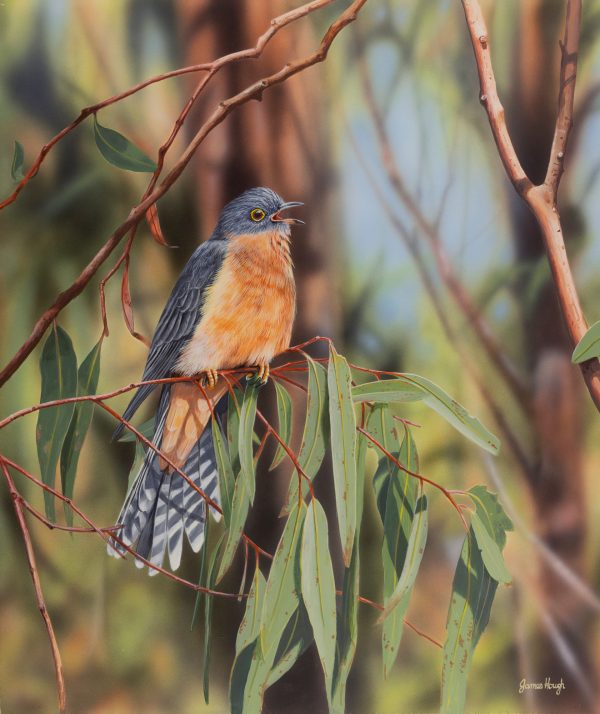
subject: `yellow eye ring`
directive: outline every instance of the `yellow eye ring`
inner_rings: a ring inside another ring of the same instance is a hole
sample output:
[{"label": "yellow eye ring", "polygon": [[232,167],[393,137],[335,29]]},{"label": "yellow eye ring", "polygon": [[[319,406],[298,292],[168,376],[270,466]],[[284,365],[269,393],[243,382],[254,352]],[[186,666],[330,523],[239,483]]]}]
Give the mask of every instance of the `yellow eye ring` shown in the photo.
[{"label": "yellow eye ring", "polygon": [[265,217],[265,212],[260,208],[254,208],[250,213],[250,217],[254,222],[258,222],[262,221]]}]

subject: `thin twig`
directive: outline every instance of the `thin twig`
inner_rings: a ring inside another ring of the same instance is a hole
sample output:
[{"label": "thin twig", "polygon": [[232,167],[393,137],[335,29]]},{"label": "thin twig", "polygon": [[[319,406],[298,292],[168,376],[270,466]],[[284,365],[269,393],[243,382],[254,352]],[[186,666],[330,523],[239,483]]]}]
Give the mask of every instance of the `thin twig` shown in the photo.
[{"label": "thin twig", "polygon": [[13,505],[22,536],[26,551],[29,569],[35,592],[38,608],[45,624],[52,653],[54,665],[59,707],[60,712],[66,712],[66,694],[61,657],[52,622],[46,606],[37,568],[36,561],[30,534],[23,512],[23,500],[16,488],[5,461],[1,459],[0,464],[12,499]]}]

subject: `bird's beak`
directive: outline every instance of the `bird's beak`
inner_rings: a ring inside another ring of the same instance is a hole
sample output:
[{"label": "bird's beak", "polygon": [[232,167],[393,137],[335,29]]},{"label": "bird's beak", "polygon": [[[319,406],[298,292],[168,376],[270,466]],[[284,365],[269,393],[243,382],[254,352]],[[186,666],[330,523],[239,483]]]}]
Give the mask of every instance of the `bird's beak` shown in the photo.
[{"label": "bird's beak", "polygon": [[297,218],[289,217],[288,218],[281,216],[281,212],[290,208],[305,205],[301,202],[293,201],[284,203],[270,218],[272,222],[281,222],[292,225],[295,224],[304,224],[305,222]]}]

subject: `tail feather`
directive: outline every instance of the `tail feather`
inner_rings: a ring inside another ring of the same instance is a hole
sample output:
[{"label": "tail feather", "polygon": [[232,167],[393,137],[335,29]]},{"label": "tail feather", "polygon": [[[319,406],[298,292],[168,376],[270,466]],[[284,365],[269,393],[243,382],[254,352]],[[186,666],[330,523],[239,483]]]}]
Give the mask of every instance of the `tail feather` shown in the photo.
[{"label": "tail feather", "polygon": [[[152,449],[148,449],[145,460],[125,501],[117,522],[123,526],[119,535],[125,544],[134,548],[137,553],[154,565],[161,567],[167,550],[171,570],[176,570],[180,565],[185,534],[194,552],[199,552],[203,544],[206,513],[204,498],[176,471],[170,473],[161,469],[160,459]],[[217,468],[212,437],[212,427],[210,421],[186,460],[182,470],[194,484],[216,502],[220,503]],[[160,446],[169,405],[169,386],[165,386],[161,395],[153,444]],[[112,556],[124,550],[114,540],[108,550]],[[227,396],[218,407],[218,414],[222,414],[226,406]],[[143,562],[136,560],[137,567],[143,567]],[[156,574],[157,570],[151,568],[149,574]],[[213,511],[214,516],[220,515]]]}]

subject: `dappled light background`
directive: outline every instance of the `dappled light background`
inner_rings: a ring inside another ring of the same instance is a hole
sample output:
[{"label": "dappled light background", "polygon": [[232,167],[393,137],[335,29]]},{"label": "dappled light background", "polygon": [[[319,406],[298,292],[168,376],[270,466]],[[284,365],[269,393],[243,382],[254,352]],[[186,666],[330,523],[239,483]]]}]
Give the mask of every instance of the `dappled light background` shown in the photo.
[{"label": "dappled light background", "polygon": [[[514,584],[499,588],[488,627],[475,654],[468,699],[472,711],[592,711],[599,685],[597,600],[583,598],[574,580],[599,591],[600,502],[595,496],[600,465],[600,421],[571,358],[540,239],[506,179],[479,100],[476,71],[460,3],[446,0],[369,0],[356,23],[338,38],[327,61],[228,118],[201,148],[197,159],[158,205],[163,231],[173,250],[158,245],[142,223],[132,253],[130,275],[136,329],[149,337],[180,268],[209,229],[223,202],[254,183],[267,183],[290,200],[304,200],[307,226],[294,230],[294,257],[301,286],[296,340],[326,333],[352,361],[376,369],[413,372],[435,380],[503,439],[502,454],[492,461],[434,414],[411,404],[397,413],[422,425],[415,431],[422,473],[452,489],[483,483],[500,495],[516,526],[504,551]],[[0,195],[13,191],[10,172],[14,139],[24,144],[27,168],[41,146],[86,107],[150,76],[252,45],[273,16],[300,3],[277,0],[7,0],[0,4]],[[189,631],[195,594],[164,578],[149,578],[130,561],[110,560],[96,535],[60,533],[30,522],[43,585],[63,656],[72,712],[226,712],[227,680],[242,603],[216,600],[209,707],[202,697],[202,627]],[[0,213],[0,360],[4,366],[27,336],[38,316],[75,278],[143,194],[148,176],[117,170],[99,156],[90,119],[60,143],[16,203]],[[558,0],[501,0],[484,3],[500,94],[517,147],[532,178],[542,177],[555,117],[564,4]],[[585,2],[574,130],[559,198],[565,236],[584,310],[593,323],[600,303],[600,2]],[[7,490],[0,488],[0,707],[8,712],[55,711],[53,664]],[[378,614],[365,606],[360,612],[360,635],[347,708],[359,714],[433,711],[438,707],[442,651],[407,628],[393,674],[383,680]],[[431,492],[429,540],[407,617],[431,636],[443,642],[453,574],[464,534],[456,514],[438,492]],[[125,494],[134,445],[109,442],[114,422],[98,408],[80,461],[74,500],[98,525],[111,526]],[[230,68],[191,116],[166,161],[171,164],[219,100],[314,47],[344,3],[339,2],[285,30],[263,58]],[[193,78],[163,81],[99,113],[100,123],[119,130],[153,157],[193,88]],[[119,275],[106,287],[110,334],[103,346],[99,392],[110,391],[140,378],[147,348],[129,334],[122,318]],[[438,271],[440,251],[493,335],[495,344],[522,376],[528,411],[495,368]],[[102,334],[97,284],[116,259],[116,252],[84,292],[61,313],[59,323],[70,333],[80,362]],[[367,478],[361,593],[381,601],[381,527]],[[0,392],[0,418],[40,400],[39,346]],[[0,450],[38,474],[33,415],[0,432]],[[322,688],[319,668],[306,665],[300,676],[281,683],[271,710],[297,711],[305,691]],[[286,464],[274,472],[260,471],[258,498],[282,499],[292,468]],[[523,449],[521,463],[509,446],[468,364],[472,364]],[[252,532],[272,549],[281,528],[274,507],[253,517]],[[567,682],[564,694],[519,694],[519,681],[542,681],[547,676]],[[381,151],[389,152],[411,200],[403,200],[394,186]],[[188,551],[181,576],[197,580],[200,561]],[[17,485],[37,508],[43,496],[29,483]],[[228,576],[224,589],[239,588],[239,571]],[[558,577],[556,563],[565,564],[572,576]],[[110,403],[123,410],[127,396]],[[432,228],[427,238],[420,217]],[[442,306],[442,321],[431,296]]]}]

